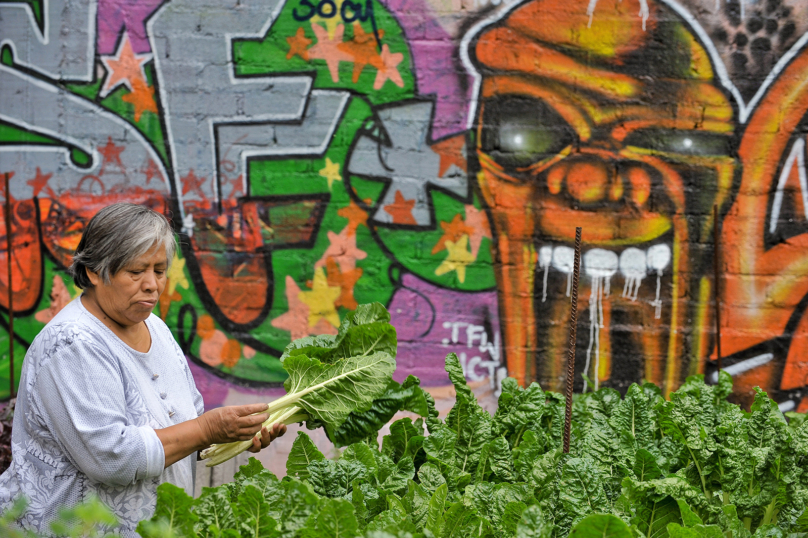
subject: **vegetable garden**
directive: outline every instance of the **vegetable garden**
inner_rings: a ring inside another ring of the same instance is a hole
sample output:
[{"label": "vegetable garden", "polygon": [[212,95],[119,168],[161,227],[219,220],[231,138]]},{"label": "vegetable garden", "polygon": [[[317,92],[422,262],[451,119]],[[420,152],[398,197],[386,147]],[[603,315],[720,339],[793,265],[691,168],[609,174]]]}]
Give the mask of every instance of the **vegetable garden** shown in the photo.
[{"label": "vegetable garden", "polygon": [[[655,385],[631,386],[624,397],[609,388],[574,396],[569,454],[562,451],[565,411],[565,396],[542,390],[536,382],[523,389],[512,379],[505,379],[494,416],[480,407],[454,354],[446,356],[445,368],[456,391],[456,403],[445,418],[440,417],[430,396],[413,376],[399,384],[391,379],[395,366],[396,336],[384,307],[364,304],[346,318],[336,336],[307,337],[289,344],[281,360],[289,375],[286,396],[271,404],[272,421],[306,420],[308,427],[323,427],[341,451],[338,459],[325,459],[305,433],[299,432],[286,464],[287,476],[280,480],[252,458],[228,484],[205,489],[197,500],[171,484],[160,485],[155,516],[137,528],[142,537],[372,538],[561,538],[569,535],[581,538],[802,537],[808,533],[808,426],[804,415],[789,413],[789,422],[763,391],[758,390],[749,413],[726,400],[732,389],[732,378],[723,371],[714,385],[705,384],[702,376],[692,376],[666,401]],[[214,448],[207,453],[213,465],[244,450],[238,443]],[[377,432],[401,410],[410,416],[394,421],[379,447]]]},{"label": "vegetable garden", "polygon": [[[308,337],[290,344],[282,360],[290,376],[285,386],[298,412],[307,414],[310,427],[323,426],[336,445],[344,447],[338,459],[325,459],[305,433],[299,433],[287,462],[287,476],[280,481],[253,459],[238,472],[233,482],[205,490],[197,500],[168,484],[160,485],[156,516],[139,527],[142,536],[223,537],[433,537],[437,538],[606,536],[658,538],[784,536],[808,532],[808,424],[796,413],[788,423],[775,403],[759,390],[749,413],[726,400],[732,389],[731,376],[722,372],[716,385],[706,385],[700,375],[689,378],[666,402],[655,385],[632,386],[622,398],[616,390],[606,388],[574,397],[570,454],[561,453],[566,401],[562,395],[544,391],[535,383],[523,389],[512,379],[505,380],[494,417],[479,406],[454,353],[446,357],[446,369],[457,393],[456,404],[442,420],[428,394],[412,376],[400,385],[391,379],[396,335],[382,306],[363,306],[347,319],[337,336]],[[420,417],[396,420],[379,447],[377,431],[402,409]],[[339,375],[343,377],[296,399],[292,395]],[[362,364],[375,364],[359,372]]]}]

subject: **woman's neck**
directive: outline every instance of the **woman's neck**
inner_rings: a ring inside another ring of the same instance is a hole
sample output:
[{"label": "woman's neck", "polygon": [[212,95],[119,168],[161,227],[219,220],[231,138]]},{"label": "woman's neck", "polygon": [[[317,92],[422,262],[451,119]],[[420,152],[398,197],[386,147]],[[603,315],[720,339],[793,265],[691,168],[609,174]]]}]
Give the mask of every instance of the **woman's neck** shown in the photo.
[{"label": "woman's neck", "polygon": [[97,318],[127,345],[135,350],[143,353],[148,352],[151,346],[151,337],[145,322],[140,322],[133,324],[123,324],[107,313],[98,300],[93,288],[84,290],[80,298],[84,307],[93,315]]}]

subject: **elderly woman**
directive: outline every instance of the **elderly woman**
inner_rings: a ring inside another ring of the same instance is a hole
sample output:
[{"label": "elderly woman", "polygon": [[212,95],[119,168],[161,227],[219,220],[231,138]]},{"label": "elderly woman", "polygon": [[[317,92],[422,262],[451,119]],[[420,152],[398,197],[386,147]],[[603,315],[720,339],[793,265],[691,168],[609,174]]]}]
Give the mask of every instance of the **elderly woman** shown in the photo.
[{"label": "elderly woman", "polygon": [[166,325],[152,312],[166,284],[166,273],[175,252],[174,233],[165,217],[145,207],[122,203],[104,208],[89,222],[69,270],[76,285],[85,291],[67,306],[36,336],[24,360],[13,428],[13,463],[0,478],[0,513],[20,495],[28,498],[28,510],[19,522],[22,527],[46,533],[59,508],[72,505],[95,493],[119,518],[121,535],[134,537],[138,521],[151,517],[156,505],[156,488],[162,481],[176,484],[192,495],[197,452],[211,444],[250,439],[261,430],[250,451],[256,452],[285,432],[285,425],[274,425],[270,432],[260,426],[267,417],[265,404],[223,407],[206,412],[183,354]]}]

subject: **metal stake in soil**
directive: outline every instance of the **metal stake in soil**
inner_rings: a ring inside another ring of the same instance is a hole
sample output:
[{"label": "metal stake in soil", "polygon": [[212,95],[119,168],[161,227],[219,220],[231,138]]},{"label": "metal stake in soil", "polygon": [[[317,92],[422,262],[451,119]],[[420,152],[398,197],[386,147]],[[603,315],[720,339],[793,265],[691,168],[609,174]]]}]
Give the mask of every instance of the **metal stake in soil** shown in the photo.
[{"label": "metal stake in soil", "polygon": [[722,367],[721,338],[720,303],[720,286],[719,263],[719,233],[718,206],[714,205],[713,209],[714,223],[714,289],[714,297],[716,340],[717,368],[720,373]]},{"label": "metal stake in soil", "polygon": [[8,304],[8,323],[9,345],[9,366],[10,396],[12,399],[15,395],[14,368],[14,361],[13,357],[14,345],[13,310],[12,269],[12,239],[11,216],[10,173],[5,173],[5,218],[7,254]]},{"label": "metal stake in soil", "polygon": [[569,349],[566,380],[566,408],[564,429],[563,448],[563,453],[569,453],[572,406],[573,385],[574,379],[575,351],[576,339],[578,288],[581,253],[581,243],[582,227],[576,227],[575,246],[573,273],[573,279],[571,289],[571,305],[569,337]]}]

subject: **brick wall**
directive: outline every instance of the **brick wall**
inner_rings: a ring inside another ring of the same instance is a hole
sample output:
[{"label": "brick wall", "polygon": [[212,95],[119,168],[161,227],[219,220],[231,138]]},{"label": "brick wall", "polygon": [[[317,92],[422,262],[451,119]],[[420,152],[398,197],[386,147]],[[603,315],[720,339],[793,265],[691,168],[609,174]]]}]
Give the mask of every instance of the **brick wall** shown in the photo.
[{"label": "brick wall", "polygon": [[[459,354],[469,380],[495,388],[505,374],[558,389],[563,380],[568,325],[571,257],[575,226],[584,228],[577,345],[577,390],[652,381],[671,392],[687,375],[716,371],[715,293],[719,286],[723,365],[734,375],[739,401],[760,384],[788,409],[805,410],[808,278],[808,190],[805,161],[808,2],[773,0],[758,3],[632,0],[488,2],[469,0],[239,0],[54,0],[0,5],[0,172],[10,175],[12,274],[8,276],[5,220],[0,218],[0,307],[7,313],[10,284],[15,314],[15,380],[26,348],[42,327],[78,292],[64,273],[86,222],[104,205],[125,200],[149,205],[171,217],[181,245],[156,312],[174,331],[209,406],[276,397],[285,376],[277,357],[291,338],[335,332],[341,317],[358,303],[378,301],[387,306],[399,331],[398,378],[414,373],[431,388],[446,385],[442,359],[449,350]],[[0,330],[0,398],[9,394],[8,332]]]}]

